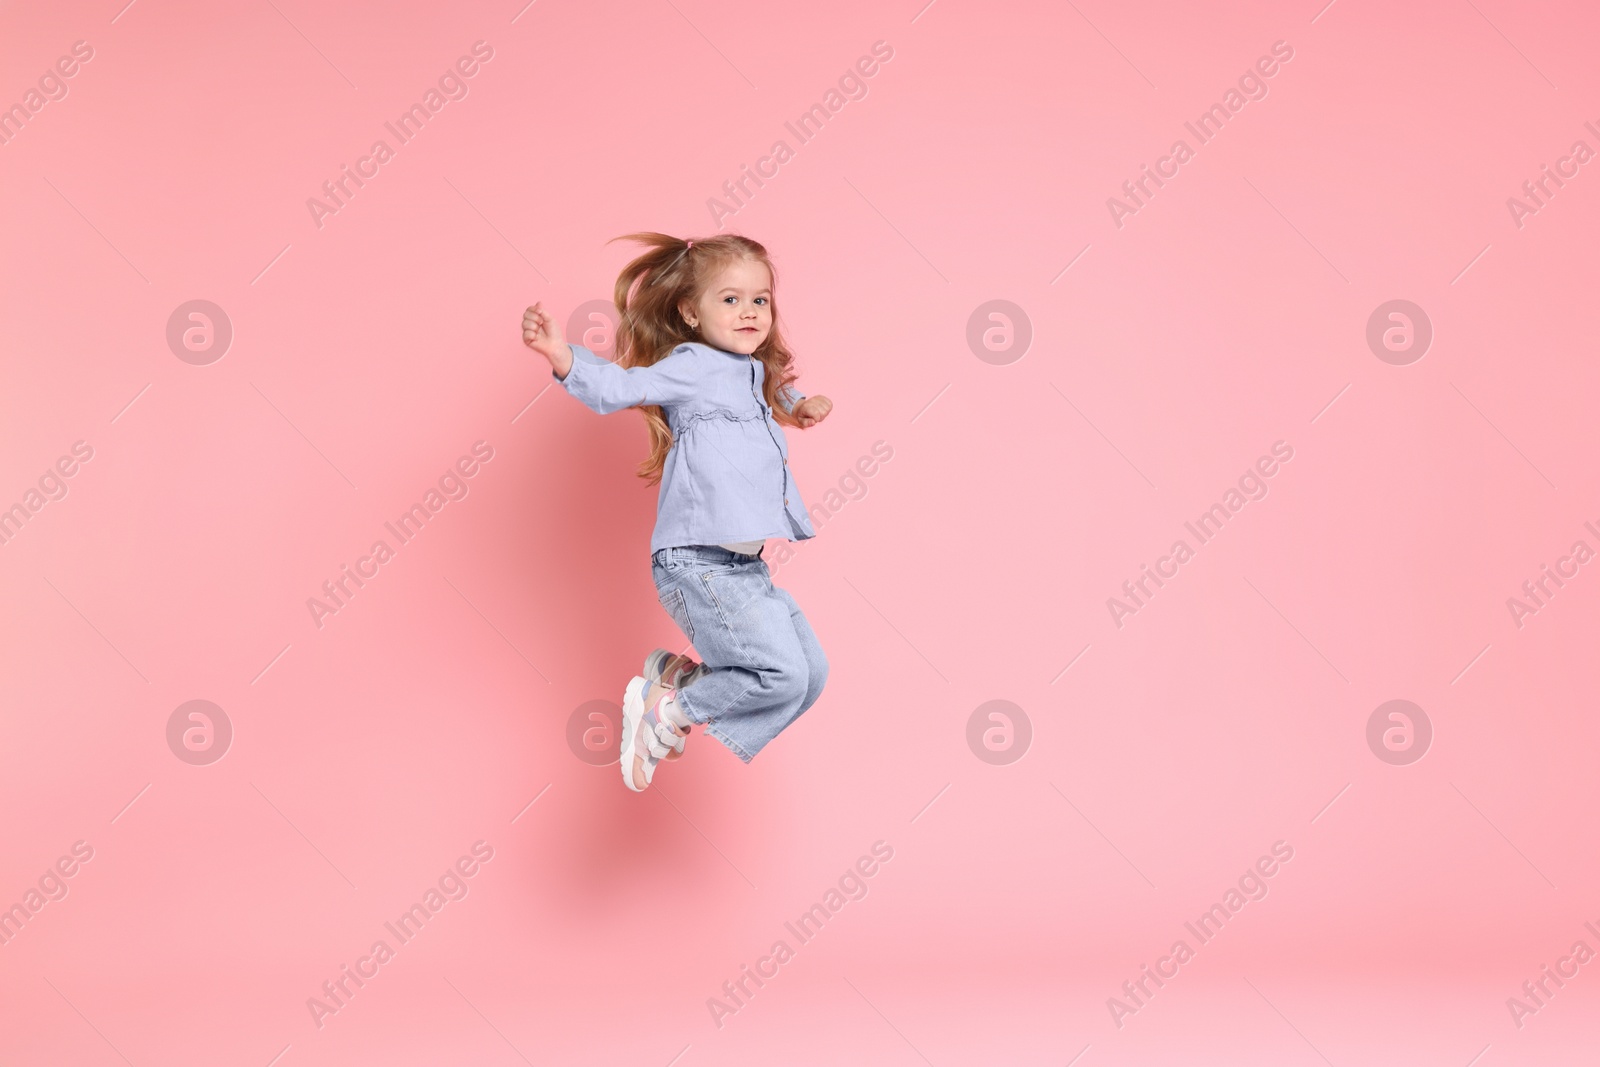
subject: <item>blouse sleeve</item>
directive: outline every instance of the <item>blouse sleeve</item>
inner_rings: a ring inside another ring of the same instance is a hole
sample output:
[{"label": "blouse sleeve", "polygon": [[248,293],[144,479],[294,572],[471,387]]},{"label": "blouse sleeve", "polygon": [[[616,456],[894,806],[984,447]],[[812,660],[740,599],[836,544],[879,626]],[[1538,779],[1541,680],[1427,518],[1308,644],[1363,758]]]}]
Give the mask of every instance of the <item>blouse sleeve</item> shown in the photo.
[{"label": "blouse sleeve", "polygon": [[574,360],[565,379],[555,378],[572,396],[597,413],[607,414],[630,407],[645,405],[671,406],[688,401],[698,394],[702,368],[695,349],[681,345],[664,359],[650,366],[624,368],[600,357],[582,345],[570,344]]},{"label": "blouse sleeve", "polygon": [[802,394],[797,394],[790,386],[786,386],[778,392],[778,401],[785,411],[792,415],[794,406],[806,397]]}]

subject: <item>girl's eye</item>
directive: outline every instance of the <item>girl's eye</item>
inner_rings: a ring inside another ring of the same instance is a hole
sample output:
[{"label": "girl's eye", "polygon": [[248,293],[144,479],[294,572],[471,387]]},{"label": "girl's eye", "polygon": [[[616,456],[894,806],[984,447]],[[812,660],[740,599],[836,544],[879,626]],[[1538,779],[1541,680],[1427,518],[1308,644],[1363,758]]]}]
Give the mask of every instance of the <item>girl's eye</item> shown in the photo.
[{"label": "girl's eye", "polygon": [[759,304],[765,304],[768,302],[768,298],[762,297],[758,297],[755,301]]}]

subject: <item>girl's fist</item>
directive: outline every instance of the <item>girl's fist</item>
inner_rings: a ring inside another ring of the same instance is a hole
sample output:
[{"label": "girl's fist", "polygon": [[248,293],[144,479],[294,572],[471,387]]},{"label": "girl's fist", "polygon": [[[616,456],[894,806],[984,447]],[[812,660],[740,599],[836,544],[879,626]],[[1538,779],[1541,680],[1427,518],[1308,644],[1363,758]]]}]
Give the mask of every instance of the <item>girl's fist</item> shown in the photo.
[{"label": "girl's fist", "polygon": [[571,367],[572,355],[569,345],[565,341],[559,325],[542,307],[542,302],[537,302],[526,309],[523,319],[523,340],[527,346],[547,359],[558,378],[564,378]]},{"label": "girl's fist", "polygon": [[792,413],[796,418],[801,428],[808,428],[821,422],[829,413],[833,405],[829,399],[821,395],[813,395],[801,400],[793,409]]}]

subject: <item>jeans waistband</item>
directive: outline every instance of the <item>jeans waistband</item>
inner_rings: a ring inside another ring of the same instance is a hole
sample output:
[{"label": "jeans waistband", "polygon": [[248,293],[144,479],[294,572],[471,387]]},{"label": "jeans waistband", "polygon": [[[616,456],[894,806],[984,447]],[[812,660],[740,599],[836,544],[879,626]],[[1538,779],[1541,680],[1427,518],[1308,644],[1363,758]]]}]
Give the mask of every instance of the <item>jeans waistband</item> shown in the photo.
[{"label": "jeans waistband", "polygon": [[663,564],[670,559],[687,559],[710,563],[746,563],[755,562],[763,558],[764,548],[753,554],[745,554],[724,548],[719,545],[689,545],[668,547],[658,550],[651,556],[654,561]]}]

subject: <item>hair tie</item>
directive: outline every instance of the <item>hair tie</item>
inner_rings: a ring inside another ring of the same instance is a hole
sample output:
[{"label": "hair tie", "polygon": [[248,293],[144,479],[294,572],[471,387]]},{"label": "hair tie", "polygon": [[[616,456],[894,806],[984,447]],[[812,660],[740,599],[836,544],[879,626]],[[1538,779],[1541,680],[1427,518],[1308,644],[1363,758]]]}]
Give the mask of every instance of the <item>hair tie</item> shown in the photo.
[{"label": "hair tie", "polygon": [[692,239],[686,241],[686,252],[688,249],[692,249],[694,243]]}]

